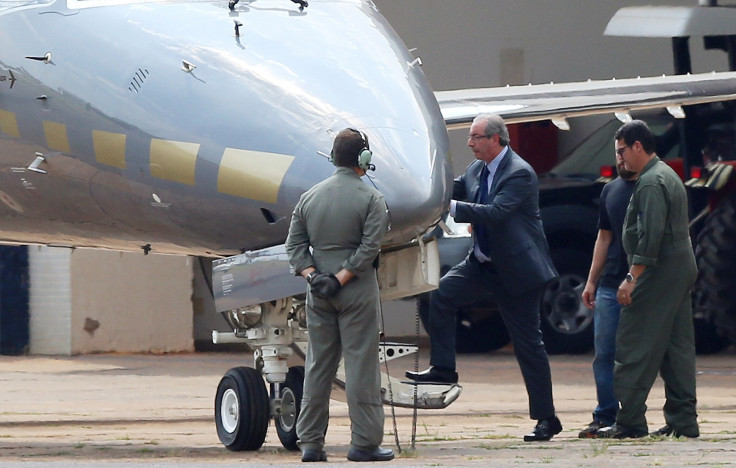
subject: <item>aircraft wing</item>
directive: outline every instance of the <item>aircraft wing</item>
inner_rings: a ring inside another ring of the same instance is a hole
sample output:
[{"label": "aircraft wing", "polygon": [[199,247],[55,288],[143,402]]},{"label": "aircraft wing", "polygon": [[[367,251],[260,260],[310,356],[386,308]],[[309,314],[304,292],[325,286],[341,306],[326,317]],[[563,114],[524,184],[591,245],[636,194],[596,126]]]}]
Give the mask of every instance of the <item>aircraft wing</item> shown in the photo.
[{"label": "aircraft wing", "polygon": [[736,100],[736,72],[712,72],[712,73],[579,82],[455,90],[434,92],[447,125],[448,129],[468,127],[475,116],[481,113],[495,113],[501,115],[507,123],[514,123],[551,119],[560,129],[570,129],[565,118],[607,113],[627,114],[633,110],[665,108],[676,117],[685,117],[681,106],[731,100]]}]

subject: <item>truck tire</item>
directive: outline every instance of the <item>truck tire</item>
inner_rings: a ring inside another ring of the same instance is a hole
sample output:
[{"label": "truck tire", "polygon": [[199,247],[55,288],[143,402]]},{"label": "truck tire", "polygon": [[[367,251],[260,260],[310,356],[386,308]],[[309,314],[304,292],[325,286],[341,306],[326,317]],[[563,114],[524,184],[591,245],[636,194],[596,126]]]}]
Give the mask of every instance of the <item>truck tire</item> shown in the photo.
[{"label": "truck tire", "polygon": [[591,261],[591,251],[567,247],[552,249],[551,254],[552,259],[558,271],[559,277],[548,284],[544,290],[540,314],[540,324],[546,349],[549,354],[577,354],[587,352],[592,348],[594,335],[593,311],[587,308],[582,301],[581,295],[584,288]]},{"label": "truck tire", "polygon": [[721,201],[707,218],[696,242],[696,260],[699,272],[695,290],[696,317],[701,316],[715,324],[719,332],[730,341],[736,340],[736,271],[736,194],[730,194]]},{"label": "truck tire", "polygon": [[[511,341],[496,305],[484,302],[462,308],[458,310],[456,330],[456,353],[485,353],[500,349]],[[422,294],[417,300],[419,316],[425,329],[428,334],[429,294]]]}]

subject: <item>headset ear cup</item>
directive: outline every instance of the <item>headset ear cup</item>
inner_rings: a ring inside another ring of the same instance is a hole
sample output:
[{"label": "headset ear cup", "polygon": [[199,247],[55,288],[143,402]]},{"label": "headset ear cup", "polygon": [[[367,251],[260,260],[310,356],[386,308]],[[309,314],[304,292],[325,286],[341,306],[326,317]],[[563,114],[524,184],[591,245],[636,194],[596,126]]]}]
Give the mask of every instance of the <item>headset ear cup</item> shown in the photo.
[{"label": "headset ear cup", "polygon": [[372,152],[366,148],[363,148],[359,153],[357,163],[358,167],[365,170],[369,169],[371,165],[370,164],[372,156]]}]

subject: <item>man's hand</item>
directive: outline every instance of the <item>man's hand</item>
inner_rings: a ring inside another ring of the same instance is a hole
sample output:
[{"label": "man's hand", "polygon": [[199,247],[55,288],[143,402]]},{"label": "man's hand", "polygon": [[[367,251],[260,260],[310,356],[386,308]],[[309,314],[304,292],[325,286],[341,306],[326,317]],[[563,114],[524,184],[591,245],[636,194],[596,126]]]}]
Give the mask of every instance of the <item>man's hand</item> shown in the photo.
[{"label": "man's hand", "polygon": [[340,289],[342,285],[334,274],[320,273],[313,278],[310,283],[311,291],[314,296],[324,299],[332,298]]},{"label": "man's hand", "polygon": [[636,286],[636,282],[628,282],[624,280],[621,284],[618,289],[617,296],[618,302],[623,306],[627,306],[631,304],[632,300],[631,296]]},{"label": "man's hand", "polygon": [[582,298],[583,302],[588,309],[594,309],[595,305],[596,286],[590,283],[586,283],[584,290],[582,294]]}]

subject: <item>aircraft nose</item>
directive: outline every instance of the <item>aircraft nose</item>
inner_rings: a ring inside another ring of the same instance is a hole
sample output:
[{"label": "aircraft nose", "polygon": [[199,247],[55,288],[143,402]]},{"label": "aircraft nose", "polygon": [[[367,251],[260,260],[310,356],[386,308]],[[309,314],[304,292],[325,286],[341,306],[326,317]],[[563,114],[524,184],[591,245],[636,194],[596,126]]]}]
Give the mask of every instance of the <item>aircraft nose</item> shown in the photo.
[{"label": "aircraft nose", "polygon": [[383,129],[368,132],[373,134],[370,143],[373,154],[372,163],[376,167],[375,171],[370,171],[367,176],[376,188],[383,194],[389,210],[391,219],[391,228],[384,243],[396,243],[405,242],[422,234],[439,220],[447,208],[451,194],[452,172],[449,160],[449,144],[446,132],[443,127],[423,134],[415,130]]}]

